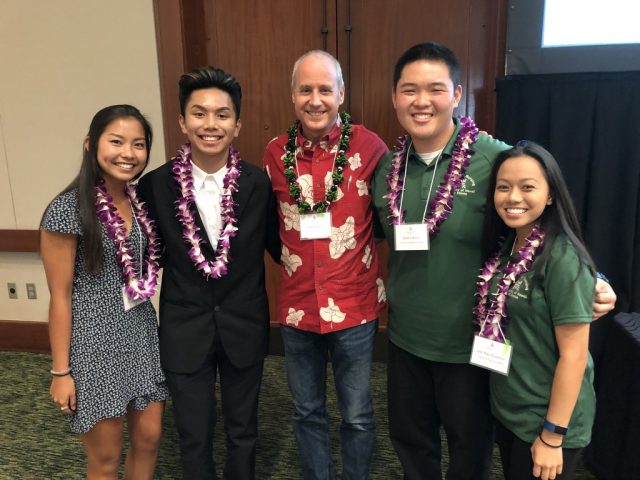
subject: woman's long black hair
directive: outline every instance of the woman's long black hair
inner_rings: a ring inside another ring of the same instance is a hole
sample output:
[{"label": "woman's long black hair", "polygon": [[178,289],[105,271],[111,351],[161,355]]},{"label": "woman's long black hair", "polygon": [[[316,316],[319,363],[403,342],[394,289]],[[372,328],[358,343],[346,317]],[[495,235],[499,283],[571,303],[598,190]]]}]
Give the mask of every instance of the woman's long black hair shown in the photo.
[{"label": "woman's long black hair", "polygon": [[[147,152],[145,167],[148,163],[153,137],[152,127],[148,121],[136,107],[126,104],[107,106],[97,112],[92,119],[83,148],[83,155],[80,171],[74,180],[60,193],[62,194],[78,188],[78,206],[83,238],[85,247],[85,267],[89,273],[97,273],[101,271],[102,267],[103,250],[101,232],[101,225],[96,214],[95,203],[96,198],[95,187],[101,175],[101,171],[97,158],[99,140],[108,125],[115,120],[130,117],[138,121],[143,128]],[[142,171],[136,177],[140,176]]]},{"label": "woman's long black hair", "polygon": [[546,207],[538,222],[545,232],[545,240],[542,251],[539,255],[540,260],[536,269],[536,275],[548,258],[552,245],[559,234],[565,234],[572,243],[581,262],[595,272],[594,264],[588,251],[585,247],[575,209],[559,165],[551,153],[539,145],[533,142],[521,140],[513,148],[503,151],[497,156],[491,172],[489,187],[487,194],[485,219],[483,229],[482,246],[483,262],[497,251],[501,236],[505,238],[511,229],[502,220],[497,213],[494,202],[494,194],[496,186],[498,170],[505,161],[511,158],[522,156],[528,156],[538,161],[542,167],[549,187],[549,193],[553,203]]}]

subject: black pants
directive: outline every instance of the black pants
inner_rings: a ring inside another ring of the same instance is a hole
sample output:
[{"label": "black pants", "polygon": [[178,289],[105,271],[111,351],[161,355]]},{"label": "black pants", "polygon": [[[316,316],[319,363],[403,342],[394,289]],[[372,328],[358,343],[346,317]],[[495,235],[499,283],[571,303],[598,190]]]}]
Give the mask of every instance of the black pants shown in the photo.
[{"label": "black pants", "polygon": [[257,430],[257,415],[258,399],[263,369],[263,362],[242,369],[234,368],[221,348],[212,348],[205,362],[196,372],[183,374],[165,371],[167,382],[172,398],[176,426],[179,434],[179,441],[184,480],[211,480],[216,478],[215,467],[213,456],[213,440],[216,417],[215,385],[217,371],[220,375],[221,393],[221,407],[226,435],[227,454],[224,470],[224,478],[231,480],[249,480],[255,478],[255,469]]},{"label": "black pants", "polygon": [[430,361],[415,356],[389,342],[388,377],[388,408],[390,437],[404,470],[405,478],[411,480],[441,480],[441,447],[440,428],[442,424],[446,433],[450,460],[446,476],[447,480],[487,480],[492,448],[492,421],[489,408],[488,371],[466,364],[454,364]]},{"label": "black pants", "polygon": [[[522,441],[498,421],[495,421],[496,441],[499,447],[505,480],[529,480],[540,477],[533,477],[532,473],[533,469],[533,465],[531,453],[531,448],[532,444]],[[583,449],[570,449],[562,448],[563,460],[563,474],[555,476],[556,480],[570,480],[574,478],[580,455]]]}]

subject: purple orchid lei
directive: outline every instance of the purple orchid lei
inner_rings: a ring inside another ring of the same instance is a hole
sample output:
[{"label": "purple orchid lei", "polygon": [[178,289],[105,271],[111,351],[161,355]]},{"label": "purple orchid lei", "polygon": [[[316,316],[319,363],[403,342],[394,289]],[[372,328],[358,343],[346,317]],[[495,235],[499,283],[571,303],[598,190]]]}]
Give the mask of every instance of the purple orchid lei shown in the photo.
[{"label": "purple orchid lei", "polygon": [[144,275],[138,278],[129,240],[124,227],[124,221],[118,213],[111,197],[105,187],[104,180],[100,179],[96,187],[96,212],[99,219],[105,227],[108,236],[116,243],[116,258],[122,269],[122,273],[126,291],[129,297],[134,300],[146,300],[155,294],[159,272],[160,240],[155,230],[154,223],[149,217],[144,202],[140,201],[137,195],[135,186],[127,184],[124,190],[130,201],[136,218],[142,227],[147,237],[147,246],[143,266]]},{"label": "purple orchid lei", "polygon": [[177,217],[182,227],[183,238],[189,249],[188,253],[196,268],[206,279],[223,277],[227,272],[227,266],[230,259],[230,239],[235,236],[238,229],[235,225],[237,221],[234,209],[233,194],[238,191],[238,184],[240,157],[238,151],[230,146],[227,161],[227,172],[224,177],[220,209],[223,226],[219,239],[215,259],[211,261],[206,259],[202,250],[201,245],[205,240],[197,233],[200,229],[195,222],[193,210],[195,201],[191,157],[191,146],[189,142],[179,148],[178,155],[172,159],[172,173],[179,186],[180,197],[176,200]]},{"label": "purple orchid lei", "polygon": [[[479,336],[502,342],[506,341],[503,329],[507,316],[506,303],[511,285],[515,283],[521,275],[529,271],[536,255],[544,244],[545,233],[539,227],[535,226],[527,237],[523,246],[510,260],[504,268],[499,271],[500,259],[500,247],[495,255],[486,261],[480,274],[476,286],[477,305],[474,310],[476,318],[476,323],[480,325]],[[493,279],[500,272],[504,276],[499,280],[496,293],[492,294],[489,302],[489,290]]]},{"label": "purple orchid lei", "polygon": [[[456,138],[449,165],[443,181],[439,186],[434,198],[430,204],[429,213],[425,215],[424,221],[428,226],[429,234],[433,236],[438,234],[440,224],[446,220],[452,211],[454,194],[462,185],[466,170],[469,164],[470,158],[474,153],[470,146],[476,142],[479,131],[470,117],[461,117],[461,127]],[[403,189],[403,181],[401,173],[405,167],[407,148],[409,148],[409,135],[404,135],[399,138],[394,150],[390,171],[387,176],[388,192],[385,196],[390,214],[389,217],[393,225],[398,225],[404,223],[404,212],[400,210],[399,203],[400,193]]]}]

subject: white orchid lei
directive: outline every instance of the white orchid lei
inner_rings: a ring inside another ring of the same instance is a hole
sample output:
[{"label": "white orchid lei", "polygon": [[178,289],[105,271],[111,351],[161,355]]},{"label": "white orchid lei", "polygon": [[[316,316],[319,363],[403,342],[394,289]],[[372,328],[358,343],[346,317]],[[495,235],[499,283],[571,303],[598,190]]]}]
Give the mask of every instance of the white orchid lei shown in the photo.
[{"label": "white orchid lei", "polygon": [[145,274],[139,276],[135,264],[129,239],[126,232],[123,219],[118,213],[111,197],[105,187],[104,180],[100,179],[95,187],[96,191],[95,207],[97,216],[104,226],[109,238],[115,242],[116,248],[116,258],[122,269],[122,273],[126,291],[130,298],[134,300],[146,300],[155,294],[158,278],[160,253],[161,249],[159,238],[155,230],[154,223],[149,217],[144,202],[140,201],[137,195],[135,185],[126,184],[125,192],[131,203],[135,217],[141,225],[147,238],[147,245],[144,263],[141,258],[141,267]]},{"label": "white orchid lei", "polygon": [[[474,152],[470,146],[476,142],[479,131],[470,117],[461,117],[461,128],[457,135],[448,168],[444,178],[431,202],[428,212],[425,216],[424,221],[428,226],[429,234],[433,236],[438,234],[440,224],[446,220],[452,211],[454,194],[462,185],[470,159]],[[403,180],[401,174],[405,167],[407,148],[409,148],[409,135],[404,135],[399,138],[394,150],[394,154],[391,163],[391,168],[387,176],[388,192],[385,196],[390,214],[390,218],[393,225],[401,225],[404,221],[404,212],[400,210],[399,202],[400,194],[403,189]]]},{"label": "white orchid lei", "polygon": [[231,145],[227,161],[227,172],[224,177],[220,209],[223,226],[216,250],[216,256],[213,261],[207,260],[200,245],[205,241],[197,232],[201,229],[195,223],[194,213],[195,193],[194,195],[191,155],[191,145],[187,143],[179,148],[178,155],[172,159],[172,173],[179,186],[179,197],[176,201],[177,217],[182,227],[183,238],[189,249],[189,256],[197,269],[206,279],[223,277],[227,272],[230,255],[230,239],[235,236],[238,229],[236,225],[237,221],[234,208],[233,194],[238,191],[238,179],[240,175],[240,155]]},{"label": "white orchid lei", "polygon": [[[478,298],[478,302],[474,310],[475,322],[480,325],[480,336],[501,342],[505,342],[504,327],[508,315],[506,307],[506,303],[510,287],[517,281],[519,277],[530,269],[536,255],[544,244],[545,233],[539,227],[535,226],[527,237],[523,246],[510,260],[504,268],[500,270],[500,246],[494,256],[486,261],[478,278],[475,294]],[[504,274],[497,284],[497,291],[489,297],[489,291],[493,278],[500,273]]]}]

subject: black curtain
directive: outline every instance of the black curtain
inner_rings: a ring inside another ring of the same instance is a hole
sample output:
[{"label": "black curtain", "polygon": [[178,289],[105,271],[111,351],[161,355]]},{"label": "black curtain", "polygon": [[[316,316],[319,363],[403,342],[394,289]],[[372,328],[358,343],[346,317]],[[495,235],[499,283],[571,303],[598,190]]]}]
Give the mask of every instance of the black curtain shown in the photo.
[{"label": "black curtain", "polygon": [[597,73],[510,76],[497,80],[497,138],[512,144],[521,139],[533,140],[551,151],[561,166],[580,218],[586,242],[599,270],[608,276],[618,296],[617,310],[624,312],[640,312],[640,72],[605,72]]}]

